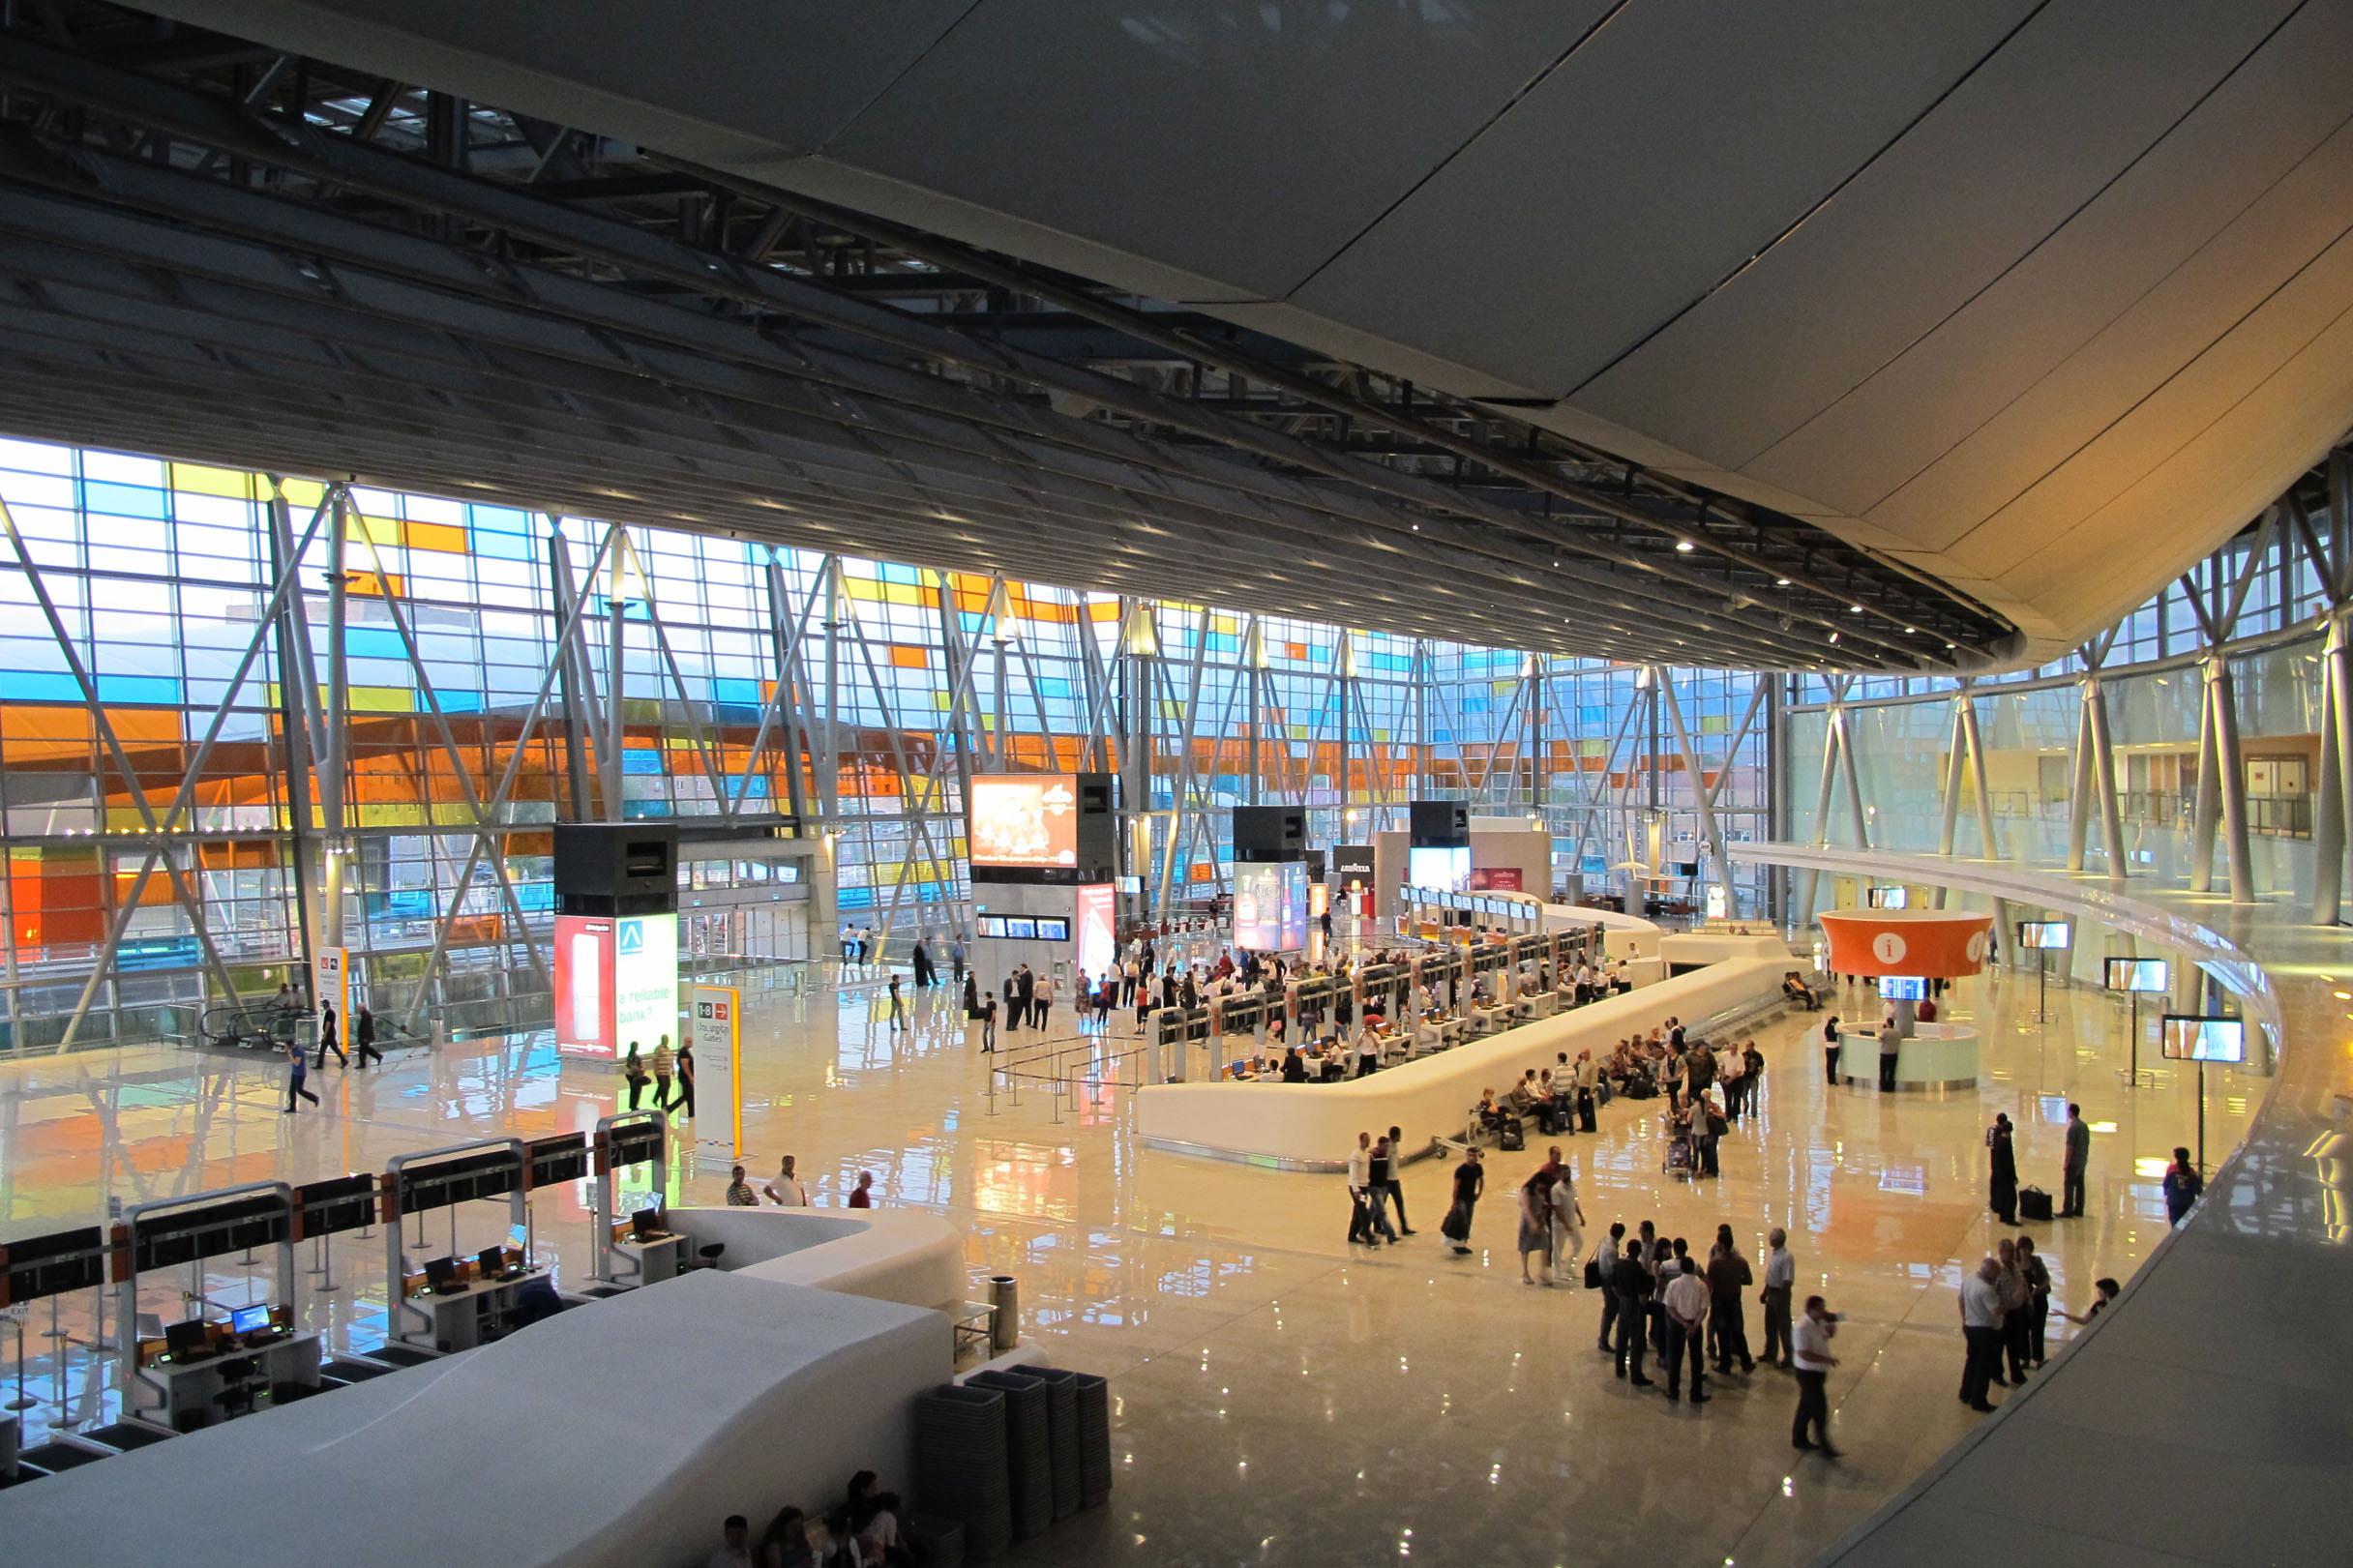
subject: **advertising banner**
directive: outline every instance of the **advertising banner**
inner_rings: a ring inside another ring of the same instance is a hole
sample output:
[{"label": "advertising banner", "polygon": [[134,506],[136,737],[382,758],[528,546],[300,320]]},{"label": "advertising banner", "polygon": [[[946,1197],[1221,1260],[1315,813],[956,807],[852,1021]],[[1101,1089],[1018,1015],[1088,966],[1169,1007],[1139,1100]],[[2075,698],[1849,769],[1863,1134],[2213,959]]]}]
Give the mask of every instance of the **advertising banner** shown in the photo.
[{"label": "advertising banner", "polygon": [[560,1052],[614,1057],[613,920],[603,917],[557,915],[554,930],[553,1007],[556,1044]]},{"label": "advertising banner", "polygon": [[675,1037],[678,1031],[677,916],[673,913],[624,917],[614,921],[613,997],[613,1040],[622,1048],[634,1040],[649,1052],[663,1035]]},{"label": "advertising banner", "polygon": [[315,950],[313,976],[313,1005],[320,1007],[331,1005],[335,1009],[339,1038],[348,1038],[349,1022],[348,950],[343,947],[322,947]]},{"label": "advertising banner", "polygon": [[1237,865],[1234,913],[1236,945],[1255,953],[1291,951],[1304,948],[1307,917],[1305,866],[1299,862]]},{"label": "advertising banner", "polygon": [[1516,892],[1523,891],[1523,870],[1517,867],[1500,868],[1475,868],[1470,873],[1467,891],[1505,891]]},{"label": "advertising banner", "polygon": [[1099,978],[1110,970],[1117,949],[1116,891],[1110,883],[1083,884],[1076,889],[1077,962],[1090,977]]},{"label": "advertising banner", "polygon": [[1076,866],[1078,800],[1073,776],[1063,774],[978,776],[970,782],[968,861],[974,866],[1033,869],[1062,869]]}]

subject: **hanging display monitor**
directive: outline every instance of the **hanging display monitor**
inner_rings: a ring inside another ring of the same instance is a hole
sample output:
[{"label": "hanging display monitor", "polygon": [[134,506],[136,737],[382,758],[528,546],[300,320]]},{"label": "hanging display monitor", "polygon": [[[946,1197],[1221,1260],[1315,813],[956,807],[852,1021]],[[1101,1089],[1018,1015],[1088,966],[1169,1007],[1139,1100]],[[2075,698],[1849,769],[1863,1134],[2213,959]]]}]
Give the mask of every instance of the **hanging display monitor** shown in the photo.
[{"label": "hanging display monitor", "polygon": [[2018,944],[2022,949],[2037,950],[2068,950],[2071,944],[2071,929],[2069,923],[2062,921],[2029,922],[2017,923]]},{"label": "hanging display monitor", "polygon": [[1928,984],[1926,978],[1919,976],[1881,976],[1877,985],[1882,1000],[1918,1002],[1928,998]]},{"label": "hanging display monitor", "polygon": [[1024,869],[1071,869],[1077,865],[1078,798],[1073,776],[1064,774],[976,776],[970,784],[969,861],[973,866]]},{"label": "hanging display monitor", "polygon": [[1901,885],[1874,885],[1865,890],[1868,907],[1888,909],[1900,909],[1908,907],[1908,889]]},{"label": "hanging display monitor", "polygon": [[2114,991],[2148,993],[2162,993],[2170,989],[2168,962],[2163,960],[2109,958],[2105,960],[2104,976],[2105,989]]},{"label": "hanging display monitor", "polygon": [[2245,1023],[2238,1018],[2166,1014],[2161,1018],[2160,1053],[2164,1058],[2236,1065],[2245,1062]]}]

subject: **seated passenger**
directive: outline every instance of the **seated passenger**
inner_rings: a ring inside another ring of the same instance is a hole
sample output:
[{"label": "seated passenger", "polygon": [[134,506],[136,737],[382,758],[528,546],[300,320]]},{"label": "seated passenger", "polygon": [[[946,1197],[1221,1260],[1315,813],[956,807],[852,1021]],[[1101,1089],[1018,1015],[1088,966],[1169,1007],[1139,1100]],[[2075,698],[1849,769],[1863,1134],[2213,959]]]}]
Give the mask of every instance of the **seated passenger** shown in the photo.
[{"label": "seated passenger", "polygon": [[1284,1052],[1281,1077],[1285,1082],[1303,1082],[1307,1080],[1307,1072],[1300,1052],[1294,1047]]}]

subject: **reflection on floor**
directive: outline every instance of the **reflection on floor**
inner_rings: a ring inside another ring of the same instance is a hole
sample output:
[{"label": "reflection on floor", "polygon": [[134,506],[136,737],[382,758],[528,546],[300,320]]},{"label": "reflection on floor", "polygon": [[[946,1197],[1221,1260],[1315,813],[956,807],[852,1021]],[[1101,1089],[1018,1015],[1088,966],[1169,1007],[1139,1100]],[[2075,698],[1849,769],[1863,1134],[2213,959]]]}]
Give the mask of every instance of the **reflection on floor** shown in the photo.
[{"label": "reflection on floor", "polygon": [[[1470,1258],[1453,1257],[1435,1234],[1448,1178],[1444,1161],[1417,1161],[1406,1174],[1408,1209],[1422,1233],[1393,1248],[1351,1254],[1342,1180],[1181,1159],[1138,1147],[1116,1066],[1101,1088],[996,1094],[945,991],[911,1001],[912,1028],[894,1033],[876,987],[747,998],[742,1095],[746,1160],[757,1181],[790,1151],[823,1205],[839,1203],[863,1169],[885,1202],[936,1207],[967,1228],[973,1267],[1020,1277],[1028,1328],[1055,1363],[1112,1375],[1117,1484],[1111,1508],[1059,1527],[1017,1559],[1028,1562],[1657,1561],[1663,1529],[1676,1561],[1803,1562],[1914,1478],[1974,1419],[1958,1404],[1957,1278],[2004,1232],[1984,1210],[1983,1126],[2001,1109],[2018,1123],[2021,1174],[2056,1193],[2064,1103],[2077,1098],[2095,1128],[2089,1218],[2035,1228],[2066,1309],[2081,1311],[2099,1275],[2127,1275],[2163,1232],[2160,1167],[2195,1124],[2193,1082],[2143,1050],[2144,1087],[2124,1085],[2125,1010],[2101,993],[2052,990],[2048,1024],[2037,1025],[2031,979],[1967,983],[1947,1016],[1978,1022],[1987,1036],[1981,1089],[1945,1101],[1826,1088],[1808,1014],[1771,1026],[1762,1109],[1724,1139],[1721,1179],[1686,1185],[1662,1178],[1656,1134],[1625,1102],[1605,1109],[1600,1136],[1564,1140],[1592,1228],[1651,1218],[1702,1252],[1720,1221],[1759,1258],[1767,1228],[1789,1227],[1804,1290],[1821,1289],[1846,1317],[1832,1392],[1843,1464],[1794,1463],[1789,1380],[1770,1371],[1721,1380],[1704,1410],[1617,1382],[1595,1348],[1596,1296],[1520,1285],[1508,1189],[1543,1153],[1497,1157]],[[407,1051],[376,1071],[313,1074],[324,1107],[283,1115],[283,1068],[267,1062],[151,1049],[0,1065],[0,1238],[103,1219],[109,1197],[128,1202],[247,1180],[379,1169],[389,1156],[492,1134],[539,1135],[591,1126],[620,1088],[610,1065],[559,1057],[544,1039]],[[104,1377],[87,1377],[88,1298],[63,1315],[64,1356],[30,1323],[27,1439],[107,1413]],[[382,1243],[343,1241],[332,1256],[335,1288],[303,1303],[311,1324],[362,1348],[383,1334]],[[702,1061],[700,1112],[669,1179],[674,1199],[717,1202],[729,1164],[732,1087],[720,1058]],[[587,1225],[581,1192],[536,1195],[534,1238],[575,1281],[586,1271]],[[2217,1152],[2235,1143],[2264,1080],[2210,1073],[2207,1138]],[[504,1206],[484,1203],[457,1216],[455,1251],[483,1248],[505,1233]],[[263,1286],[217,1265],[204,1292],[226,1306]],[[158,1278],[145,1309],[179,1316]],[[436,1216],[430,1252],[454,1240]]]}]

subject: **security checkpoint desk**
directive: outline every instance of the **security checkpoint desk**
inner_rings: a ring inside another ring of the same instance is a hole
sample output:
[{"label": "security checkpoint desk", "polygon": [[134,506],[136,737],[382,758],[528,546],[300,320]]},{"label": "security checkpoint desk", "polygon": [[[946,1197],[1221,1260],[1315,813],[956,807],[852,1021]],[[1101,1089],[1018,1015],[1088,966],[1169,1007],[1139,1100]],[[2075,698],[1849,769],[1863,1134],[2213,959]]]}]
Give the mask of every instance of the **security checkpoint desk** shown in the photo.
[{"label": "security checkpoint desk", "polygon": [[[253,1348],[235,1344],[207,1356],[182,1363],[169,1356],[164,1340],[140,1342],[138,1375],[125,1395],[126,1413],[184,1432],[220,1423],[229,1417],[220,1399],[235,1383],[262,1401],[276,1384],[294,1384],[313,1388],[321,1386],[322,1340],[317,1332],[306,1331],[285,1336]],[[232,1380],[230,1369],[251,1367]]]},{"label": "security checkpoint desk", "polygon": [[550,1269],[525,1270],[513,1278],[468,1279],[449,1292],[433,1292],[427,1287],[423,1276],[411,1276],[403,1282],[403,1308],[429,1315],[431,1331],[418,1329],[407,1311],[394,1315],[400,1326],[393,1338],[400,1342],[449,1352],[470,1349],[502,1335],[521,1292],[532,1280],[551,1278]]}]

